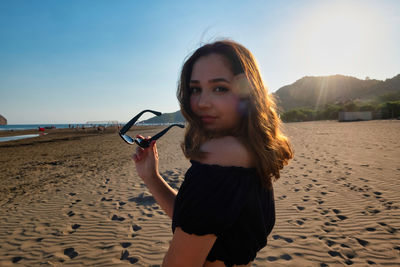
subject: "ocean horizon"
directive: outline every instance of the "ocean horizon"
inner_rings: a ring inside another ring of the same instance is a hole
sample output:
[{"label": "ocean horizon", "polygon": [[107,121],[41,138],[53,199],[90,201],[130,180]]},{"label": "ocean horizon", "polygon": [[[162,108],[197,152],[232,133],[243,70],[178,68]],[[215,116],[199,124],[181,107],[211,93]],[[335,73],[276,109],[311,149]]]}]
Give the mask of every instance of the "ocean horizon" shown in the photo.
[{"label": "ocean horizon", "polygon": [[43,128],[50,128],[63,129],[80,127],[85,126],[83,127],[102,126],[107,126],[107,124],[97,124],[77,123],[71,123],[69,124],[16,124],[0,125],[0,131],[4,130],[8,131],[23,130],[29,130]]},{"label": "ocean horizon", "polygon": [[[0,131],[7,131],[28,130],[32,130],[42,128],[51,128],[62,129],[75,128],[79,127],[80,128],[83,126],[89,128],[95,126],[105,126],[105,127],[114,125],[115,124],[101,123],[71,123],[69,124],[16,124],[0,125]],[[165,125],[169,125],[171,123],[145,123],[139,122],[135,124],[137,125],[144,126]],[[125,125],[126,122],[122,122],[118,124],[121,125]]]}]

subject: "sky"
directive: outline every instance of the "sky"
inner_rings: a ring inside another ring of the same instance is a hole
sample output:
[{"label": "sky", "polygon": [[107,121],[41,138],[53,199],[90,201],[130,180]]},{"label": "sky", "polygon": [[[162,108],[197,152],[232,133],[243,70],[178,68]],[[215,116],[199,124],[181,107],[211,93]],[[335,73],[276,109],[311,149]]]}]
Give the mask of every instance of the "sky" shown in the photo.
[{"label": "sky", "polygon": [[202,44],[224,38],[232,39],[244,45],[254,54],[270,93],[305,76],[322,76],[340,74],[364,79],[368,76],[372,79],[384,80],[400,74],[400,0],[317,0],[287,0],[271,1],[251,0],[155,1],[123,0],[114,1],[92,0],[36,0],[0,0],[0,114],[7,118],[8,124],[81,123],[114,120],[125,122],[144,109],[151,109],[163,112],[174,112],[180,109],[175,95],[180,70],[185,58]]}]

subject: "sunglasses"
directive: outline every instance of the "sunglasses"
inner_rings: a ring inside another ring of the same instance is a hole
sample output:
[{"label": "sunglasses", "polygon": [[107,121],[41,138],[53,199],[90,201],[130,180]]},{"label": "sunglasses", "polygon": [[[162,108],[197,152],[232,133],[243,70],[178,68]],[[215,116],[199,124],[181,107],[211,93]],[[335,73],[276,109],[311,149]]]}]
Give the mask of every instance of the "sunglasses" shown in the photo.
[{"label": "sunglasses", "polygon": [[150,143],[155,140],[159,139],[161,137],[172,128],[172,127],[177,126],[181,128],[185,128],[183,124],[172,124],[168,127],[155,135],[149,139],[137,138],[133,138],[125,133],[128,132],[128,131],[144,113],[149,112],[154,114],[155,115],[159,116],[163,113],[151,110],[144,110],[137,115],[128,122],[119,132],[120,137],[127,143],[131,145],[135,143],[139,146],[143,148],[145,148],[149,147]]}]

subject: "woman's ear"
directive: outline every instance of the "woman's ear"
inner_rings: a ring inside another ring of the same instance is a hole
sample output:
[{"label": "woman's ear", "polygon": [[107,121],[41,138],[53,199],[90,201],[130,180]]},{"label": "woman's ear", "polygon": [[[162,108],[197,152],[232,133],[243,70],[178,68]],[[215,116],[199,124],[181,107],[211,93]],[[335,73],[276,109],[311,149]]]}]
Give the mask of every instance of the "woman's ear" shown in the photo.
[{"label": "woman's ear", "polygon": [[238,105],[237,109],[239,114],[240,114],[242,118],[243,117],[247,115],[248,115],[249,111],[250,113],[249,106],[249,100],[247,99],[240,99]]},{"label": "woman's ear", "polygon": [[248,98],[250,95],[251,89],[251,85],[248,79],[244,73],[242,73],[237,75],[236,75],[233,82],[235,87],[237,91],[237,95],[241,98]]}]

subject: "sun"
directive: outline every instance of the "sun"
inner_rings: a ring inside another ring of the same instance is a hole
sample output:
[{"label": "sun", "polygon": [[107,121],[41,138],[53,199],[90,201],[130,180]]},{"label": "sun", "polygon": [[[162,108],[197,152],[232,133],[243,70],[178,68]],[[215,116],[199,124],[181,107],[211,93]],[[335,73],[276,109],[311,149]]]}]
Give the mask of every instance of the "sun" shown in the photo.
[{"label": "sun", "polygon": [[371,54],[375,52],[382,35],[380,19],[377,13],[370,7],[363,5],[363,1],[354,2],[352,1],[341,2],[329,1],[321,5],[311,9],[302,18],[296,31],[296,54],[300,55],[301,62],[309,68],[313,69],[313,74],[326,74],[353,73],[355,69],[362,69],[366,61]]}]

